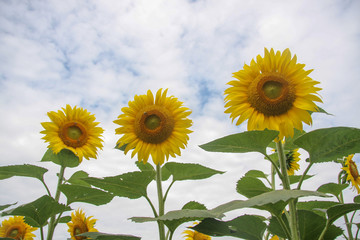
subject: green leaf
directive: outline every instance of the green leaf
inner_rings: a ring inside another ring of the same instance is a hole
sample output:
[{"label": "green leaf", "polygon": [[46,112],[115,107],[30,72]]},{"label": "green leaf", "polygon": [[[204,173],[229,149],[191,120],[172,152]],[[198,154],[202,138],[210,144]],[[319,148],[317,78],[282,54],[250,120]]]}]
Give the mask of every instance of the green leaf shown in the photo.
[{"label": "green leaf", "polygon": [[344,189],[348,187],[348,184],[344,184],[330,183],[326,183],[328,184],[324,184],[317,189],[318,192],[329,193],[334,195],[335,196],[339,196],[339,195]]},{"label": "green leaf", "polygon": [[245,174],[245,178],[246,177],[262,178],[267,179],[267,175],[261,171],[259,170],[250,170]]},{"label": "green leaf", "polygon": [[262,131],[249,131],[241,133],[230,135],[199,146],[203,149],[207,151],[214,152],[242,153],[251,152],[258,152],[266,154],[266,148],[278,135],[278,131],[268,130],[266,129]]},{"label": "green leaf", "polygon": [[264,232],[266,228],[266,224],[264,223],[262,219],[257,216],[249,215],[244,215],[234,219],[230,221],[221,221],[213,219],[205,219],[199,224],[193,227],[192,228],[199,232],[203,233],[207,235],[219,237],[220,236],[231,236],[237,238],[252,240],[261,240]]},{"label": "green leaf", "polygon": [[92,204],[98,206],[109,203],[113,198],[114,196],[111,194],[98,189],[96,189],[79,185],[70,185],[66,184],[60,186],[60,191],[64,193],[64,194],[67,198],[67,204],[69,205],[74,202],[84,202]]},{"label": "green leaf", "polygon": [[307,210],[312,211],[323,217],[326,217],[326,209],[339,204],[338,202],[328,201],[308,201],[306,202],[298,202],[297,205],[296,204],[298,210]]},{"label": "green leaf", "polygon": [[84,171],[81,170],[76,172],[68,179],[67,183],[68,182],[74,185],[79,185],[83,186],[90,187],[91,185],[84,181],[83,182],[83,178],[87,178],[89,174]]},{"label": "green leaf", "polygon": [[[183,219],[178,219],[170,221],[164,221],[164,223],[168,228],[171,232],[173,232],[175,231],[177,227],[186,222],[192,221],[199,220],[198,218],[181,218]],[[190,201],[192,202],[189,202],[182,207],[182,209],[193,209],[202,210],[206,210],[206,209],[205,205],[202,204],[194,201]]]},{"label": "green leaf", "polygon": [[169,179],[171,175],[171,172],[167,169],[165,165],[167,164],[164,164],[161,168],[161,175],[162,181],[165,181]]},{"label": "green leaf", "polygon": [[71,216],[64,216],[59,219],[59,223],[67,223],[71,221]]},{"label": "green leaf", "polygon": [[87,237],[91,239],[98,240],[139,240],[142,238],[130,235],[114,234],[109,234],[97,232],[86,232],[88,233],[83,233],[76,236],[82,236]]},{"label": "green leaf", "polygon": [[215,174],[222,174],[223,172],[208,168],[198,164],[182,163],[173,162],[169,162],[164,165],[164,166],[171,174],[173,176],[173,180],[175,181],[188,180],[195,180],[208,178],[214,175]]},{"label": "green leaf", "polygon": [[25,165],[18,165],[4,166],[0,167],[0,175],[6,177],[4,178],[9,178],[15,176],[31,177],[39,179],[41,181],[43,181],[43,177],[44,175],[48,170],[44,168],[33,165],[27,164],[23,164]]},{"label": "green leaf", "polygon": [[348,203],[346,204],[339,204],[329,208],[326,212],[327,214],[329,223],[333,223],[335,220],[344,215],[350,212],[360,209],[360,204],[358,203]]},{"label": "green leaf", "polygon": [[[318,239],[324,228],[326,224],[326,219],[310,211],[302,210],[298,210],[298,220],[300,235],[300,239],[303,240],[314,239]],[[286,239],[286,235],[278,221],[275,217],[271,217],[269,225],[268,230],[273,234]],[[328,240],[332,240],[342,234],[342,230],[334,225],[330,225],[324,237],[324,239]],[[284,213],[282,216],[283,220],[288,228],[288,222]]]},{"label": "green leaf", "polygon": [[35,224],[31,225],[34,227],[42,227],[46,225],[49,218],[61,212],[67,211],[72,209],[62,204],[57,203],[54,199],[46,195],[45,195],[30,203],[22,205],[13,209],[6,211],[2,212],[2,215],[24,216],[30,219],[31,222]]},{"label": "green leaf", "polygon": [[140,161],[136,161],[136,163],[135,163],[141,172],[142,171],[150,171],[155,172],[155,170],[153,166],[148,162],[145,164],[144,162]]},{"label": "green leaf", "polygon": [[57,154],[56,154],[50,149],[48,149],[44,155],[41,161],[50,161],[56,164],[66,167],[71,167],[69,168],[77,167],[80,163],[79,158],[71,151],[67,149],[63,149]]},{"label": "green leaf", "polygon": [[92,178],[94,177],[85,178],[84,181],[98,188],[102,189],[111,193],[117,196],[130,198],[131,199],[136,199],[148,195],[146,190],[148,185],[154,178],[154,172],[148,171],[144,171],[142,172],[131,172],[116,176],[111,177],[99,178]]},{"label": "green leaf", "polygon": [[[293,175],[289,176],[289,178],[290,184],[294,184],[299,182],[302,176],[303,175]],[[306,175],[304,178],[304,180],[308,179],[314,176],[315,175]]]},{"label": "green leaf", "polygon": [[295,144],[304,149],[309,153],[310,157],[310,161],[314,163],[320,162],[324,162],[333,161],[339,158],[352,154],[360,152],[360,129],[347,127],[335,127],[329,128],[315,130],[305,134],[300,137],[294,141]]},{"label": "green leaf", "polygon": [[0,205],[0,211],[5,209],[13,205],[17,204],[17,201],[16,203],[3,205]]},{"label": "green leaf", "polygon": [[242,177],[237,183],[237,184],[236,188],[237,192],[246,197],[249,198],[259,195],[263,193],[272,191],[273,190],[265,186],[263,182],[257,178],[253,177]]},{"label": "green leaf", "polygon": [[360,203],[360,195],[356,195],[358,196],[355,196],[353,200],[355,204],[356,203]]}]

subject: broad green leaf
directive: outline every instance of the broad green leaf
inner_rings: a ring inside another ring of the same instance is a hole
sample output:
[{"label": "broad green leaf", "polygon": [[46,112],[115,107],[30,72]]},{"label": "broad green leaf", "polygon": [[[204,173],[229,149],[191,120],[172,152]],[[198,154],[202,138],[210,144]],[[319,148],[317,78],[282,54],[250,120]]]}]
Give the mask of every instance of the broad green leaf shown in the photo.
[{"label": "broad green leaf", "polygon": [[335,127],[329,128],[315,130],[305,134],[296,139],[294,143],[308,152],[310,156],[310,161],[314,163],[320,162],[324,162],[333,161],[339,158],[352,154],[360,152],[360,129],[347,127]]},{"label": "broad green leaf", "polygon": [[17,201],[16,203],[3,205],[0,205],[0,211],[5,209],[13,205],[17,204]]},{"label": "broad green leaf", "polygon": [[136,236],[119,234],[109,234],[98,232],[86,232],[88,233],[83,233],[76,236],[82,236],[87,237],[91,239],[98,240],[139,240],[142,238]]},{"label": "broad green leaf", "polygon": [[266,225],[263,220],[257,216],[249,215],[244,215],[234,219],[230,221],[221,221],[213,219],[205,219],[199,224],[193,227],[192,228],[199,232],[203,233],[207,235],[219,237],[222,236],[231,236],[237,238],[252,240],[261,240],[264,232],[266,228]]},{"label": "broad green leaf", "polygon": [[[290,184],[294,184],[299,182],[302,176],[300,175],[293,175],[289,176],[289,178]],[[308,179],[314,176],[315,175],[306,175],[304,178],[304,180]]]},{"label": "broad green leaf", "polygon": [[267,179],[267,176],[269,175],[267,175],[261,171],[259,170],[249,170],[245,175],[245,177],[247,177],[262,178]]},{"label": "broad green leaf", "polygon": [[111,177],[99,178],[90,177],[83,180],[98,188],[102,189],[111,193],[117,196],[130,198],[131,199],[136,199],[148,195],[146,190],[148,185],[154,178],[154,172],[148,171],[141,172],[131,172],[116,176]]},{"label": "broad green leaf", "polygon": [[71,221],[71,216],[64,216],[59,219],[59,223],[67,223]]},{"label": "broad green leaf", "polygon": [[171,172],[166,168],[166,164],[162,166],[161,169],[161,175],[162,181],[165,181],[169,179],[171,175]]},{"label": "broad green leaf", "polygon": [[41,161],[50,161],[55,163],[56,164],[66,167],[71,167],[69,168],[77,167],[80,163],[79,158],[71,151],[67,149],[65,149],[61,150],[58,154],[56,154],[50,149],[48,149],[44,155]]},{"label": "broad green leaf", "polygon": [[2,212],[2,215],[24,216],[32,220],[30,222],[37,223],[32,226],[34,227],[42,227],[46,225],[49,218],[61,212],[70,210],[70,208],[62,204],[57,203],[54,199],[46,195],[45,195],[30,203],[22,205],[13,209]]},{"label": "broad green leaf", "polygon": [[[294,144],[294,140],[301,136],[301,135],[305,134],[305,131],[297,130],[299,129],[294,128],[294,136],[292,137],[286,137],[284,143],[284,150],[289,151],[289,150],[293,150],[299,148],[298,146]],[[276,150],[276,144],[277,143],[273,142],[267,146]]]},{"label": "broad green leaf", "polygon": [[155,170],[153,166],[148,162],[145,164],[144,162],[140,161],[136,161],[136,163],[135,163],[141,172],[142,171],[150,171],[155,172]]},{"label": "broad green leaf", "polygon": [[268,130],[267,129],[262,131],[249,131],[231,135],[224,137],[199,146],[206,151],[215,152],[241,153],[252,152],[258,152],[266,154],[266,148],[278,135],[278,131]]},{"label": "broad green leaf", "polygon": [[358,203],[348,203],[346,204],[339,204],[329,208],[326,212],[327,214],[329,223],[333,223],[335,220],[344,215],[350,212],[360,209],[360,204]]},{"label": "broad green leaf", "polygon": [[355,196],[353,200],[355,204],[356,203],[360,203],[360,195],[356,195],[358,196]]},{"label": "broad green leaf", "polygon": [[307,210],[312,211],[323,217],[326,217],[326,209],[339,204],[338,202],[328,201],[309,201],[305,202],[298,202],[296,206],[298,210]]},{"label": "broad green leaf", "polygon": [[236,188],[237,192],[246,197],[249,198],[259,195],[263,193],[272,191],[273,190],[269,188],[265,186],[265,185],[262,181],[257,178],[253,177],[242,177],[237,183],[237,184]]},{"label": "broad green leaf", "polygon": [[348,184],[344,184],[330,183],[326,183],[328,184],[324,184],[317,189],[318,192],[329,193],[334,195],[335,196],[339,196],[339,195],[344,189],[348,187]]},{"label": "broad green leaf", "polygon": [[189,180],[195,180],[208,178],[214,175],[215,174],[222,174],[223,172],[208,168],[198,164],[182,163],[173,162],[169,162],[164,165],[164,168],[168,169],[172,176],[174,181]]},{"label": "broad green leaf", "polygon": [[[175,231],[177,227],[186,222],[192,221],[199,220],[198,218],[181,218],[183,219],[179,219],[170,221],[164,221],[164,223],[168,228],[171,232],[173,232]],[[192,202],[189,202],[182,207],[182,209],[193,209],[202,210],[206,210],[206,209],[205,205],[202,204],[194,201],[190,201]]]},{"label": "broad green leaf", "polygon": [[87,172],[80,170],[82,171],[78,171],[73,174],[67,181],[68,182],[74,185],[80,185],[88,187],[92,186],[91,185],[81,179],[86,178],[88,177],[88,173],[85,173]]},{"label": "broad green leaf", "polygon": [[48,170],[44,168],[38,166],[27,164],[23,164],[25,165],[18,165],[4,166],[0,167],[0,175],[6,177],[4,178],[9,178],[14,176],[31,177],[39,179],[41,181],[43,181],[43,177],[44,175]]},{"label": "broad green leaf", "polygon": [[[326,219],[310,211],[302,210],[298,210],[298,220],[300,235],[300,239],[303,240],[314,239],[318,239],[324,228],[326,224]],[[269,226],[268,230],[273,234],[286,239],[286,234],[279,223],[277,218],[271,217]],[[328,240],[332,240],[342,234],[342,230],[334,225],[330,225],[324,237],[324,239]],[[282,218],[288,228],[288,222],[284,213]]]},{"label": "broad green leaf", "polygon": [[111,194],[98,189],[83,186],[79,185],[70,185],[66,184],[60,186],[60,191],[64,193],[64,194],[67,198],[67,204],[69,205],[74,202],[84,202],[92,204],[98,206],[109,203],[113,198],[114,196]]}]

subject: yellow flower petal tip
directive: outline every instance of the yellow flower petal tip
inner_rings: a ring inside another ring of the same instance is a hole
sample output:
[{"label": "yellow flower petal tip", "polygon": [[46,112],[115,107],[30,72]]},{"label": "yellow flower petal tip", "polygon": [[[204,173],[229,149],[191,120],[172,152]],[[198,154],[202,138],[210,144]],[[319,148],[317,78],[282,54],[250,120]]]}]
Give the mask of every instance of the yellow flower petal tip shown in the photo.
[{"label": "yellow flower petal tip", "polygon": [[97,158],[97,150],[103,147],[101,136],[104,131],[101,127],[98,127],[99,122],[95,122],[95,116],[85,109],[76,106],[72,108],[70,105],[66,105],[66,108],[63,108],[57,112],[52,111],[47,114],[52,122],[44,122],[40,124],[45,128],[41,133],[46,135],[42,139],[49,143],[48,148],[52,149],[53,152],[57,154],[63,149],[67,149],[71,151],[80,158],[80,162],[84,158],[88,159],[91,158]]},{"label": "yellow flower petal tip", "polygon": [[150,156],[155,164],[162,164],[171,156],[180,155],[180,148],[185,148],[189,139],[188,134],[192,132],[189,128],[192,126],[192,122],[188,117],[191,113],[190,109],[184,107],[182,102],[173,96],[167,97],[167,89],[163,91],[160,88],[154,96],[149,89],[145,95],[135,95],[134,100],[129,102],[128,106],[121,109],[123,113],[113,122],[121,126],[115,130],[116,134],[122,135],[116,145],[120,147],[126,145],[125,154],[132,150],[131,158],[137,154],[138,161],[147,162]]},{"label": "yellow flower petal tip", "polygon": [[236,126],[247,120],[248,120],[247,130],[260,130],[267,129],[280,131],[278,140],[294,135],[294,128],[302,130],[303,126],[303,122],[309,125],[312,123],[310,112],[318,111],[318,106],[313,102],[321,102],[317,92],[322,89],[314,86],[319,83],[308,76],[312,70],[304,71],[304,64],[297,63],[296,54],[291,59],[291,54],[289,48],[282,52],[265,49],[264,57],[259,55],[251,61],[250,65],[244,65],[243,69],[237,72],[233,73],[235,79],[229,82],[230,87],[225,90],[225,101],[226,113],[230,113],[230,117],[233,121],[237,119]]},{"label": "yellow flower petal tip", "polygon": [[[185,230],[182,234],[184,234],[184,236],[185,240],[211,240],[211,237],[205,234],[198,232],[197,231],[188,229],[189,230]],[[196,224],[197,224],[197,222],[193,223]]]}]

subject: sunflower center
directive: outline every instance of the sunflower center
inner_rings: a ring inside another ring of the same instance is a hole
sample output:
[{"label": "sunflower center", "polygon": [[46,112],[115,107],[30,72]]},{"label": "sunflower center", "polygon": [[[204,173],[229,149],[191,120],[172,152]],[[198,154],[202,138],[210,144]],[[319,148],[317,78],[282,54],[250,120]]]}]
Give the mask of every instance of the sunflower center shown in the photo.
[{"label": "sunflower center", "polygon": [[358,170],[356,164],[352,161],[350,161],[349,168],[350,173],[355,180],[360,177],[359,176]]},{"label": "sunflower center", "polygon": [[73,230],[73,234],[76,240],[81,240],[86,239],[86,237],[80,236],[76,236],[83,233],[84,233],[88,231],[87,227],[85,225],[83,226],[75,226]]},{"label": "sunflower center", "polygon": [[82,123],[76,121],[72,121],[66,123],[60,127],[59,132],[59,136],[65,145],[75,148],[80,147],[86,144],[88,137],[87,131],[85,127]]},{"label": "sunflower center", "polygon": [[8,235],[8,237],[14,238],[18,236],[19,232],[19,230],[17,229],[12,229]]},{"label": "sunflower center", "polygon": [[141,111],[137,115],[135,121],[135,134],[143,141],[149,143],[156,144],[161,143],[167,139],[172,133],[174,126],[174,120],[169,111],[163,107],[155,105],[150,106],[146,107]]},{"label": "sunflower center", "polygon": [[250,104],[259,112],[267,116],[276,116],[285,113],[292,108],[293,104],[295,100],[295,88],[284,76],[279,73],[261,73],[250,85],[248,95],[248,99]]}]

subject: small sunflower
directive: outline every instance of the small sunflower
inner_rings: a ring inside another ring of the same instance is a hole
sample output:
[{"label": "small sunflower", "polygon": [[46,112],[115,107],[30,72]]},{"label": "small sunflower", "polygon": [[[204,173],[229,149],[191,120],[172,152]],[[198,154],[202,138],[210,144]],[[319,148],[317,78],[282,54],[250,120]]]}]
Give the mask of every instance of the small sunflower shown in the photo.
[{"label": "small sunflower", "polygon": [[187,118],[191,113],[190,109],[182,106],[183,103],[173,96],[167,97],[167,89],[162,92],[162,89],[158,89],[155,97],[149,89],[146,95],[135,95],[134,101],[129,101],[128,106],[121,109],[123,113],[113,122],[120,125],[116,130],[116,134],[120,134],[124,135],[117,141],[117,146],[122,146],[126,145],[125,154],[133,148],[132,157],[138,154],[138,160],[146,163],[150,155],[155,164],[163,164],[166,156],[166,160],[170,156],[175,157],[175,154],[181,156],[180,148],[184,149],[189,138],[187,135],[193,131],[187,129],[192,126],[192,121]]},{"label": "small sunflower", "polygon": [[42,139],[49,143],[49,146],[55,154],[59,153],[62,149],[68,149],[78,156],[81,162],[83,157],[87,159],[97,157],[97,148],[102,149],[103,146],[101,137],[104,130],[100,127],[96,126],[100,123],[95,122],[95,116],[86,110],[80,107],[76,107],[72,108],[70,105],[66,105],[66,108],[63,108],[57,112],[52,111],[47,114],[52,122],[44,122],[40,124],[46,129],[40,132],[45,135]]},{"label": "small sunflower", "polygon": [[294,171],[298,170],[300,169],[300,165],[298,163],[300,154],[298,153],[298,149],[294,149],[296,150],[290,150],[286,155],[286,163],[287,171],[288,175],[294,175]]},{"label": "small sunflower", "polygon": [[8,219],[3,221],[0,227],[0,237],[16,239],[17,240],[33,240],[33,237],[36,237],[32,232],[37,230],[37,228],[32,227],[24,222],[24,217],[22,216],[13,216],[15,217],[11,217]]},{"label": "small sunflower", "polygon": [[[185,240],[211,240],[211,237],[205,234],[203,234],[194,230],[188,230],[190,229],[183,231],[183,234],[187,234],[183,237],[187,237],[186,238]],[[193,224],[197,224],[196,222]]]},{"label": "small sunflower", "polygon": [[356,188],[359,195],[360,191],[360,178],[357,166],[355,162],[352,159],[354,155],[353,153],[346,158],[345,167],[341,168],[346,171],[347,177],[347,179],[346,180],[351,182],[354,189]]},{"label": "small sunflower", "polygon": [[285,137],[294,135],[294,128],[301,130],[303,129],[302,121],[310,126],[312,123],[310,112],[318,111],[318,108],[314,102],[322,102],[316,92],[322,89],[315,86],[319,83],[308,76],[313,70],[303,70],[305,65],[297,63],[297,58],[295,54],[292,59],[289,48],[281,52],[277,50],[276,54],[272,48],[269,52],[265,47],[265,57],[257,56],[256,61],[253,59],[249,65],[244,65],[243,69],[232,74],[236,79],[227,84],[232,86],[225,90],[225,113],[229,113],[233,121],[238,117],[236,125],[239,125],[246,120],[248,120],[247,130],[262,130],[267,129],[279,131],[279,141]]},{"label": "small sunflower", "polygon": [[95,222],[96,224],[96,219],[90,219],[94,217],[93,216],[87,217],[85,217],[85,213],[80,209],[77,210],[71,214],[71,221],[67,223],[68,227],[69,227],[68,232],[70,232],[71,238],[71,239],[76,240],[81,240],[86,239],[86,237],[78,236],[76,235],[88,232],[98,232],[98,230],[94,228]]}]

